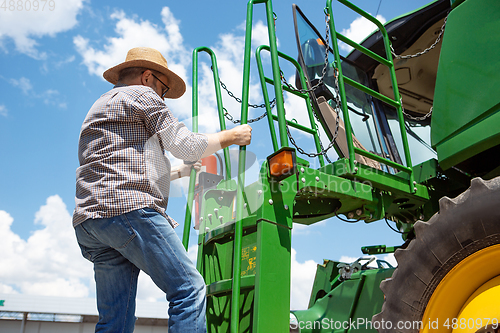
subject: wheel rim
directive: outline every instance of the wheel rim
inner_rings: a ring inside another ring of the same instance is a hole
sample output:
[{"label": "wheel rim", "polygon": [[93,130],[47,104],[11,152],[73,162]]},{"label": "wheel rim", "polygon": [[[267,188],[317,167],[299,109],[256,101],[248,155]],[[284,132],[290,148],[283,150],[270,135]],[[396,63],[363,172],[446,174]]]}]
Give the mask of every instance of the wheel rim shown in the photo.
[{"label": "wheel rim", "polygon": [[[500,256],[500,243],[480,250],[465,258],[450,270],[436,288],[428,302],[422,319],[423,325],[420,333],[435,332],[451,332],[455,333],[462,332],[475,332],[488,324],[498,324],[500,320],[500,309],[497,305],[500,298],[500,267],[497,263]],[[488,323],[487,317],[491,319]]]}]

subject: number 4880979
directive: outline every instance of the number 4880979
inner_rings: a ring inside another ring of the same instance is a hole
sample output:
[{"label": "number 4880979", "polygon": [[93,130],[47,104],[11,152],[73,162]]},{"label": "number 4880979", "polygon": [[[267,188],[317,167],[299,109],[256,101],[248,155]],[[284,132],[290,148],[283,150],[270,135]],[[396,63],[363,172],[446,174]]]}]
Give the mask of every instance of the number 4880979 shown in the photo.
[{"label": "number 4880979", "polygon": [[43,11],[48,10],[52,11],[55,10],[55,0],[4,0],[0,6],[0,10],[9,11]]}]

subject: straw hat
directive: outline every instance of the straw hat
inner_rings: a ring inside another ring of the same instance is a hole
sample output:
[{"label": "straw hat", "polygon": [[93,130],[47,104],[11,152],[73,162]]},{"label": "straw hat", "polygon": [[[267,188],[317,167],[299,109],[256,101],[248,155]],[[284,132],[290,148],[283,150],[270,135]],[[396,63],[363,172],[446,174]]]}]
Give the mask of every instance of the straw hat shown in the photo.
[{"label": "straw hat", "polygon": [[134,48],[128,51],[125,62],[122,63],[107,70],[103,73],[103,77],[112,84],[117,84],[120,71],[126,68],[135,67],[141,67],[157,71],[165,75],[168,79],[167,83],[170,89],[165,96],[167,98],[178,98],[182,96],[186,89],[185,82],[177,75],[168,69],[167,62],[160,52],[155,49],[146,47],[137,47],[139,48]]}]

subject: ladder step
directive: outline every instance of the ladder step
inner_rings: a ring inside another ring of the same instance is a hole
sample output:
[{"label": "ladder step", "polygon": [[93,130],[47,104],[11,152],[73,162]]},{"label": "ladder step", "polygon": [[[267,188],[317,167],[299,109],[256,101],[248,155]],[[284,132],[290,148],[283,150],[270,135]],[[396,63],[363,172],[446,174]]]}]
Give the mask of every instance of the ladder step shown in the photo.
[{"label": "ladder step", "polygon": [[[221,239],[227,236],[232,236],[234,233],[235,223],[234,221],[230,221],[221,225],[207,232],[206,233],[204,239],[204,244],[206,245],[211,242]],[[256,225],[256,215],[252,215],[242,219],[241,221],[243,229],[247,229],[252,227]]]},{"label": "ladder step", "polygon": [[[214,282],[207,286],[207,297],[214,296],[220,296],[220,294],[230,294],[232,291],[232,279],[225,279],[227,280],[222,280]],[[246,276],[241,276],[241,290],[254,288],[255,284],[255,275],[250,275]]]}]

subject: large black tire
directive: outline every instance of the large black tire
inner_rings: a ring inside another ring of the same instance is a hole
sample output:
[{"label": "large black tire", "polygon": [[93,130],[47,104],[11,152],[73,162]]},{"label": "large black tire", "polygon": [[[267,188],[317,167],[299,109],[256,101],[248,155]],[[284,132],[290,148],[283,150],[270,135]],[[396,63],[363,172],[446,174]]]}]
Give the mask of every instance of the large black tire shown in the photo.
[{"label": "large black tire", "polygon": [[[399,332],[410,333],[419,332],[418,328],[413,327],[401,328],[396,327],[398,322],[414,322],[423,320],[424,312],[433,293],[438,285],[450,270],[463,260],[477,251],[491,247],[500,243],[500,176],[487,182],[479,178],[472,179],[470,188],[454,199],[443,197],[439,202],[440,210],[427,222],[418,221],[415,225],[415,237],[406,248],[397,250],[395,254],[398,266],[391,279],[384,280],[380,286],[386,298],[380,313],[373,317],[374,328],[381,332]],[[492,262],[491,265],[500,265],[500,257],[497,262]]]}]

